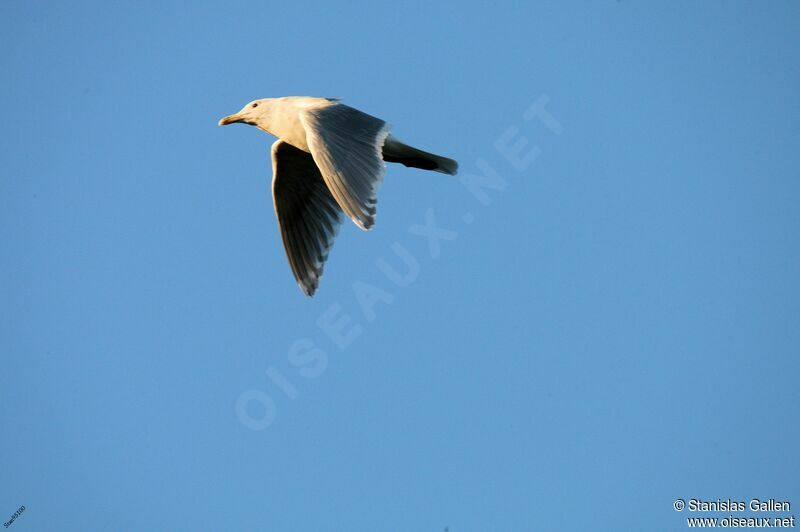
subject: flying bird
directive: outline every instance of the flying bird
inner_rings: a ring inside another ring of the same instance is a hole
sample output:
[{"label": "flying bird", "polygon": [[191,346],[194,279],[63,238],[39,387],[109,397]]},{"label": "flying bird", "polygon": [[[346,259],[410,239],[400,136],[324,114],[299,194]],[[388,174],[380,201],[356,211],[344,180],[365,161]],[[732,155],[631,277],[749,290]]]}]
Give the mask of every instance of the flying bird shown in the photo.
[{"label": "flying bird", "polygon": [[323,272],[324,263],[345,213],[360,229],[368,230],[374,225],[377,199],[377,191],[385,172],[384,162],[400,163],[406,166],[455,175],[458,168],[457,161],[417,149],[401,142],[389,134],[390,125],[384,121],[341,103],[338,99],[309,97],[285,97],[254,100],[237,113],[221,118],[219,125],[242,123],[254,126],[278,138],[271,148],[273,172],[272,190],[275,209],[283,242],[291,269],[302,291],[308,296],[313,296]]}]

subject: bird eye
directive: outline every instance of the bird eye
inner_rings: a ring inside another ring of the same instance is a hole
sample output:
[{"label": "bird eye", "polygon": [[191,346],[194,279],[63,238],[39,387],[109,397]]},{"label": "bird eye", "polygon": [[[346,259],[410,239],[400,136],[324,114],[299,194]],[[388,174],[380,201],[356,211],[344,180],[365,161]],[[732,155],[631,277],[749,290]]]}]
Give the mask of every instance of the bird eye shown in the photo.
[{"label": "bird eye", "polygon": [[258,103],[254,103],[250,106],[253,108],[256,108],[258,105]]}]

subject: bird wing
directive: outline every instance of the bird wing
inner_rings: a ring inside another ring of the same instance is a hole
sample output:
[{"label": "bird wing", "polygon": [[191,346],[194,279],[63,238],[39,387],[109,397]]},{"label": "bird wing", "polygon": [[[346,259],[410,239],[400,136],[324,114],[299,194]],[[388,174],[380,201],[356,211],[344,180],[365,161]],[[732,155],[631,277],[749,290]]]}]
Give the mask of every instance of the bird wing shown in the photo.
[{"label": "bird wing", "polygon": [[336,104],[328,106],[304,109],[300,114],[300,119],[305,129],[309,149],[331,193],[345,213],[362,229],[367,230],[374,225],[378,188],[383,179],[385,167],[382,157],[382,147],[390,125],[379,119],[343,104]]},{"label": "bird wing", "polygon": [[274,204],[283,242],[292,271],[302,291],[308,296],[313,295],[321,278],[325,261],[342,221],[342,212],[327,186],[311,155],[279,139],[272,146],[273,180],[272,184]]}]

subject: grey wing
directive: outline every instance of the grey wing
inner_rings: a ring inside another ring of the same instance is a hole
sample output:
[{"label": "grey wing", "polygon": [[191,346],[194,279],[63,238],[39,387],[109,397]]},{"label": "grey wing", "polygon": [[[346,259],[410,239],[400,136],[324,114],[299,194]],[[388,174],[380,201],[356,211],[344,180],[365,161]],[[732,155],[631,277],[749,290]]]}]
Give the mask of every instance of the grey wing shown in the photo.
[{"label": "grey wing", "polygon": [[382,156],[382,147],[390,126],[386,122],[343,104],[303,110],[300,117],[305,129],[309,148],[331,193],[345,213],[361,228],[367,230],[374,226],[377,198],[377,191],[385,172],[385,165]]},{"label": "grey wing", "polygon": [[272,146],[273,181],[272,185],[274,204],[284,246],[291,269],[302,291],[308,296],[313,295],[321,278],[325,261],[342,220],[342,212],[327,187],[311,155],[278,139]]}]

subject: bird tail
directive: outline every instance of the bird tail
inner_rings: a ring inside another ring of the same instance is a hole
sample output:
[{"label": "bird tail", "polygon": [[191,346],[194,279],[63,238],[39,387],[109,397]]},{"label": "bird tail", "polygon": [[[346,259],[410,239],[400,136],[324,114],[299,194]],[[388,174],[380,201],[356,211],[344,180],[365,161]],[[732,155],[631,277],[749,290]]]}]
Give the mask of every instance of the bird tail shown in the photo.
[{"label": "bird tail", "polygon": [[456,175],[458,168],[458,163],[454,160],[417,149],[401,142],[389,134],[383,145],[382,152],[384,161],[400,163],[406,166],[435,171],[451,175]]}]

